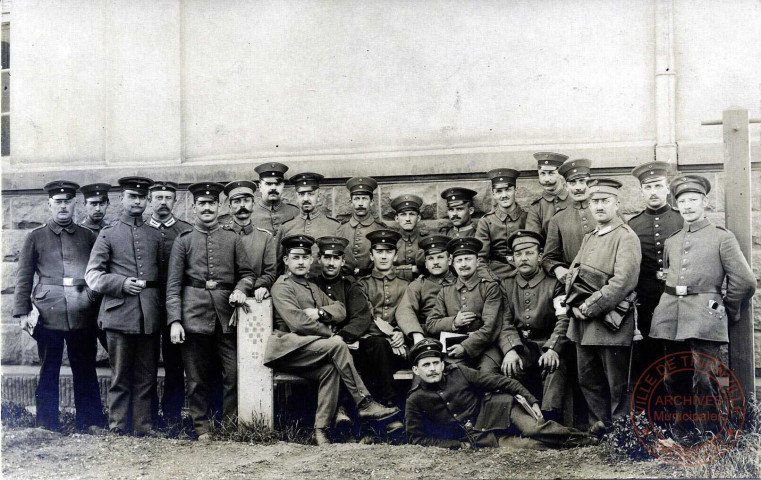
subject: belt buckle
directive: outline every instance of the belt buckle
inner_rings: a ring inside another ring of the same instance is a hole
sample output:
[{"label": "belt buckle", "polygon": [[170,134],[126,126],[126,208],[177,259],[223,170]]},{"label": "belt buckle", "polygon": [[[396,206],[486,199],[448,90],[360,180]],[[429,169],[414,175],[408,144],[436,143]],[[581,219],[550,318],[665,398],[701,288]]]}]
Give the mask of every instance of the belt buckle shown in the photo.
[{"label": "belt buckle", "polygon": [[528,339],[530,335],[530,331],[528,330],[523,330],[522,333],[523,337],[527,339]]},{"label": "belt buckle", "polygon": [[73,286],[74,284],[74,278],[68,277],[63,277],[63,286]]},{"label": "belt buckle", "polygon": [[208,290],[213,290],[217,288],[217,282],[213,280],[208,280],[207,279],[205,288]]},{"label": "belt buckle", "polygon": [[679,286],[679,285],[675,287],[676,295],[679,296],[686,296],[688,292],[688,287],[686,286]]}]

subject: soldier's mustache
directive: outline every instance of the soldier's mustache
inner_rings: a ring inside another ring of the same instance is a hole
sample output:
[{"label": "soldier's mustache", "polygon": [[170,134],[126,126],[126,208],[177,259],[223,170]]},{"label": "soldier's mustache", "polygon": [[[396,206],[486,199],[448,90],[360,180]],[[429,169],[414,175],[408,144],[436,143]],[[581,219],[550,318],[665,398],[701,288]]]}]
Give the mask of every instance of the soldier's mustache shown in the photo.
[{"label": "soldier's mustache", "polygon": [[215,213],[211,210],[205,210],[201,211],[201,214],[211,214]]},{"label": "soldier's mustache", "polygon": [[245,207],[239,207],[236,212],[237,213],[252,213],[250,212],[252,211]]}]

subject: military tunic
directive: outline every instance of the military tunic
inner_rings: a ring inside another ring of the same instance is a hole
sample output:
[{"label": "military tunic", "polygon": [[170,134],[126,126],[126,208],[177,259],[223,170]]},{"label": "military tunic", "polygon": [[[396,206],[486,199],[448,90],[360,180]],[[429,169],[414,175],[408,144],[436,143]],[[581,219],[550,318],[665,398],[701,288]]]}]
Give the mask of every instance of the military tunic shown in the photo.
[{"label": "military tunic", "polygon": [[[433,383],[420,382],[410,390],[407,397],[405,421],[408,439],[411,444],[449,448],[460,448],[460,442],[476,440],[479,445],[497,444],[494,439],[483,438],[490,433],[507,430],[512,424],[512,411],[521,407],[513,407],[513,395],[520,394],[532,405],[537,402],[528,390],[516,380],[501,375],[489,374],[477,371],[459,364],[446,366],[441,382]],[[503,392],[507,395],[493,395],[497,391]]]},{"label": "military tunic", "polygon": [[516,231],[525,227],[527,213],[515,202],[507,212],[498,207],[492,210],[479,220],[475,236],[484,244],[478,258],[487,266],[494,277],[501,280],[505,278],[515,271],[515,267],[512,262],[512,256],[508,252],[507,239]]},{"label": "military tunic", "polygon": [[246,226],[241,226],[233,221],[223,227],[239,235],[242,240],[245,249],[254,274],[254,281],[253,290],[261,288],[271,289],[277,277],[277,250],[275,241],[273,235],[264,228],[254,227],[252,223]]},{"label": "military tunic", "polygon": [[[402,236],[397,245],[397,257],[394,263],[397,275],[404,280],[411,281],[421,274],[425,273],[425,252],[419,246],[419,242],[430,234],[425,230],[418,224],[412,232],[408,232],[400,228],[396,229]],[[415,266],[418,268],[418,272],[413,274],[412,267]]]},{"label": "military tunic", "polygon": [[[36,421],[38,426],[56,430],[59,425],[59,378],[65,342],[70,360],[74,382],[77,427],[82,428],[92,425],[102,425],[104,421],[95,366],[97,346],[95,340],[97,312],[96,296],[86,285],[84,278],[90,252],[97,235],[91,230],[73,223],[63,227],[51,219],[28,234],[21,249],[17,266],[15,288],[13,296],[13,317],[30,314],[33,303],[39,311],[38,324],[33,332],[41,362],[38,385],[35,393]],[[40,280],[32,289],[35,273]]]},{"label": "military tunic", "polygon": [[584,235],[593,231],[598,224],[589,207],[589,200],[582,202],[575,202],[570,206],[554,215],[548,223],[546,240],[542,262],[542,266],[548,274],[552,274],[557,265],[567,267],[576,256],[581,246]]},{"label": "military tunic", "polygon": [[[210,227],[197,221],[192,230],[183,233],[175,241],[169,263],[167,290],[167,325],[179,320],[187,332],[210,335],[219,327],[225,335],[234,332],[228,323],[234,309],[229,303],[229,295],[236,289],[248,295],[252,292],[255,279],[253,269],[241,237],[234,232],[217,224]],[[200,285],[212,280],[217,283],[216,288],[209,289]]]},{"label": "military tunic", "polygon": [[540,233],[546,238],[550,219],[557,213],[565,209],[573,203],[573,200],[565,187],[558,193],[554,194],[544,191],[541,196],[532,202],[527,211],[526,229]]},{"label": "military tunic", "polygon": [[101,229],[110,224],[103,220],[99,223],[93,223],[88,215],[78,224],[89,229],[95,232],[96,234],[99,233]]},{"label": "military tunic", "polygon": [[[370,302],[372,318],[379,318],[396,327],[396,321],[395,312],[409,282],[398,277],[393,270],[383,273],[373,269],[371,274],[363,278],[359,279],[358,283],[366,295]],[[371,335],[382,336],[383,334],[373,322],[368,332]]]},{"label": "military tunic", "polygon": [[254,205],[251,215],[251,220],[253,224],[264,228],[274,235],[276,235],[282,224],[291,219],[297,216],[300,212],[299,208],[291,204],[281,201],[273,205],[269,205],[260,198],[257,198]]},{"label": "military tunic", "polygon": [[[680,296],[670,293],[664,293],[654,313],[650,335],[655,338],[676,341],[696,339],[727,343],[728,339],[728,320],[737,321],[737,314],[741,307],[755,292],[756,280],[732,232],[714,224],[707,217],[686,226],[666,240],[664,255],[664,266],[667,270],[666,287],[685,286],[689,289],[700,289],[704,292]],[[727,278],[726,294],[722,297],[721,286]],[[711,308],[708,302],[717,302],[717,308]]]},{"label": "military tunic", "polygon": [[458,228],[453,225],[449,225],[439,228],[439,234],[453,238],[476,237],[476,224],[471,221],[469,224]]},{"label": "military tunic", "polygon": [[519,273],[515,277],[504,280],[501,284],[505,297],[505,312],[503,325],[498,344],[503,354],[507,354],[510,350],[517,349],[517,353],[523,358],[524,374],[518,377],[524,384],[531,384],[542,378],[538,362],[539,357],[550,348],[560,355],[560,368],[546,375],[540,386],[542,393],[542,409],[548,411],[560,411],[563,406],[563,394],[565,390],[569,349],[566,335],[569,321],[568,316],[564,314],[556,316],[553,300],[565,293],[565,285],[553,278],[540,269],[532,278],[526,279]]},{"label": "military tunic", "polygon": [[[283,223],[282,227],[277,232],[275,244],[277,247],[277,258],[279,266],[278,271],[283,272],[285,267],[282,263],[283,252],[281,244],[281,240],[287,236],[298,234],[304,234],[310,236],[315,239],[325,236],[334,236],[341,223],[336,220],[326,215],[319,209],[309,214],[301,213],[295,217]],[[314,273],[319,273],[321,269],[319,262],[319,246],[315,243],[312,247],[313,262],[310,270]]]},{"label": "military tunic", "polygon": [[453,283],[457,278],[450,273],[435,277],[431,275],[418,277],[408,285],[397,307],[395,314],[396,322],[403,333],[409,337],[414,333],[426,334],[423,327],[430,313],[434,307],[438,293],[445,284]]},{"label": "military tunic", "polygon": [[372,322],[368,300],[365,293],[353,277],[341,274],[329,279],[321,274],[309,276],[309,280],[315,284],[332,300],[343,303],[346,308],[346,318],[344,322],[336,325],[336,333],[349,342],[354,342],[366,333]]},{"label": "military tunic", "polygon": [[338,236],[348,239],[350,243],[345,252],[346,258],[346,263],[343,269],[344,273],[361,276],[369,274],[372,269],[372,261],[370,257],[370,251],[371,247],[370,242],[366,237],[370,232],[387,228],[384,223],[375,220],[369,213],[361,221],[354,216],[339,226],[335,234]]},{"label": "military tunic", "polygon": [[[465,351],[465,358],[470,364],[477,365],[481,371],[497,372],[502,360],[500,352],[495,345],[502,327],[503,318],[502,297],[498,283],[479,278],[475,273],[466,282],[459,278],[452,284],[444,286],[438,294],[433,309],[426,320],[426,331],[436,339],[443,332],[461,333],[470,335],[461,344]],[[454,328],[454,319],[460,311],[474,312],[478,317],[466,327]]]},{"label": "military tunic", "polygon": [[641,253],[639,240],[631,228],[623,223],[618,216],[603,227],[598,226],[595,231],[586,235],[566,280],[566,292],[570,291],[575,268],[581,264],[592,271],[601,272],[609,277],[605,285],[590,295],[584,302],[588,306],[586,319],[571,318],[567,334],[576,344],[579,386],[588,404],[592,421],[601,421],[607,424],[614,419],[628,414],[630,405],[627,384],[629,357],[633,333],[633,318],[629,315],[615,333],[602,323],[602,317],[611,311],[635,289],[641,262]]}]

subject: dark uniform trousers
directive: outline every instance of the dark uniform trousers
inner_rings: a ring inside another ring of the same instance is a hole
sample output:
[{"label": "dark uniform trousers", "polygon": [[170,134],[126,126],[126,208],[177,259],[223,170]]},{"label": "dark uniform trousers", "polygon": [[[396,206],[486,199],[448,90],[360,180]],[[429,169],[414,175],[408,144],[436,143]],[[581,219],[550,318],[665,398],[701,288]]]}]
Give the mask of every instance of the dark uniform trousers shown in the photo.
[{"label": "dark uniform trousers", "polygon": [[76,410],[76,427],[81,429],[91,425],[103,426],[105,422],[100,400],[100,391],[94,366],[97,352],[96,327],[64,331],[48,329],[39,324],[34,328],[41,365],[38,387],[35,392],[37,425],[54,431],[59,425],[59,378],[65,341],[73,376],[74,399]]},{"label": "dark uniform trousers", "polygon": [[111,386],[109,390],[110,429],[118,428],[124,432],[130,431],[129,425],[131,412],[132,428],[135,434],[145,434],[151,431],[151,393],[156,381],[157,367],[159,352],[159,334],[130,334],[106,328],[112,374]]},{"label": "dark uniform trousers", "polygon": [[568,376],[569,359],[566,350],[558,352],[561,358],[559,367],[552,372],[543,372],[538,363],[539,358],[543,354],[542,347],[550,337],[540,340],[523,340],[525,351],[521,354],[524,370],[514,377],[523,383],[532,393],[541,392],[541,409],[548,412],[562,412],[564,399]]},{"label": "dark uniform trousers", "polygon": [[369,391],[376,400],[385,405],[391,406],[396,403],[398,393],[395,389],[394,382],[394,374],[399,370],[410,368],[406,359],[394,353],[387,338],[379,336],[368,336],[359,339],[359,349],[352,351],[356,367],[361,374]]},{"label": "dark uniform trousers", "polygon": [[221,367],[222,389],[223,393],[222,402],[222,412],[223,420],[228,420],[237,415],[237,361],[236,332],[224,334],[218,320],[213,335],[186,332],[186,338],[181,350],[187,376],[187,391],[190,414],[194,422],[194,429],[198,435],[208,433],[210,423],[209,418],[210,394],[213,387],[212,378],[215,365]]},{"label": "dark uniform trousers", "polygon": [[[587,346],[580,344],[576,344],[578,378],[580,388],[587,402],[592,422],[602,421],[608,425],[614,419],[628,414],[630,405],[630,397],[627,387],[629,357],[631,349],[625,346]],[[595,319],[591,322],[600,321]]]}]

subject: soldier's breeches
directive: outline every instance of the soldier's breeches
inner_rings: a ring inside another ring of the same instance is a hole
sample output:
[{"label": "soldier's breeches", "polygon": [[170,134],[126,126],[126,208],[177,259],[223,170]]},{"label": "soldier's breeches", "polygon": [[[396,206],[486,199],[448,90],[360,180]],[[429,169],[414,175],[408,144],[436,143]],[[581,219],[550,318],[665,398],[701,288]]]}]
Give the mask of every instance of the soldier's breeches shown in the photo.
[{"label": "soldier's breeches", "polygon": [[406,360],[394,353],[387,338],[378,336],[374,336],[359,339],[359,349],[354,354],[357,368],[361,373],[374,398],[381,403],[389,405],[396,399],[396,391],[394,385],[394,374],[397,370],[408,368]]},{"label": "soldier's breeches", "polygon": [[549,373],[542,379],[543,370],[538,364],[539,357],[543,354],[540,346],[547,340],[542,341],[524,340],[525,353],[521,356],[524,366],[524,371],[517,377],[537,398],[541,398],[541,409],[547,411],[562,412],[564,405],[564,397],[566,389],[568,373],[568,359],[561,353],[560,367],[553,372]]},{"label": "soldier's breeches", "polygon": [[[162,333],[161,338],[161,355],[165,372],[163,394],[161,400],[161,408],[165,420],[170,421],[178,421],[181,417],[181,411],[184,403],[185,393],[185,387],[184,370],[181,349],[181,344],[172,344],[168,326]],[[157,393],[152,393],[152,406],[154,418],[158,415],[158,397]]]},{"label": "soldier's breeches", "polygon": [[156,382],[157,366],[159,351],[159,335],[127,334],[107,329],[108,350],[112,371],[111,385],[108,398],[109,408],[109,428],[118,428],[125,432],[130,431],[129,419],[131,413],[132,429],[136,434],[147,433],[151,431],[151,392]]},{"label": "soldier's breeches", "polygon": [[237,416],[237,356],[236,333],[224,334],[218,324],[213,335],[186,333],[186,338],[181,350],[185,370],[187,377],[187,391],[189,408],[196,433],[200,435],[209,432],[209,413],[212,379],[212,358],[216,357],[221,368],[222,378],[223,402],[222,409],[223,419],[230,419]]},{"label": "soldier's breeches", "polygon": [[[694,425],[704,432],[708,431],[717,432],[721,426],[718,420],[710,420],[694,422],[689,419],[718,418],[719,410],[719,405],[722,405],[720,388],[716,381],[712,381],[710,377],[719,378],[718,362],[706,362],[707,357],[713,359],[720,359],[720,350],[722,343],[695,339],[685,341],[663,341],[665,355],[676,353],[683,353],[692,354],[695,365],[705,365],[701,370],[686,369],[682,372],[672,372],[667,361],[664,382],[665,386],[670,396],[683,398],[691,397],[701,401],[690,404],[690,402],[675,402],[677,418],[675,426],[685,432],[689,431]],[[709,398],[720,399],[716,401],[704,401]],[[676,364],[682,365],[684,362],[672,362],[672,366]]]},{"label": "soldier's breeches", "polygon": [[615,418],[623,416],[629,413],[629,395],[627,391],[627,381],[630,346],[585,346],[576,344],[579,386],[589,407],[591,422],[602,421],[608,424]]},{"label": "soldier's breeches", "polygon": [[76,407],[76,426],[80,429],[93,425],[104,426],[104,418],[95,365],[97,349],[96,332],[94,328],[89,328],[66,331],[49,330],[38,324],[35,332],[41,365],[38,386],[35,393],[37,425],[50,429],[57,429],[59,425],[58,417],[59,409],[59,381],[63,350],[65,341],[72,371],[75,407]]},{"label": "soldier's breeches", "polygon": [[350,352],[346,344],[339,336],[336,335],[330,338],[317,340],[301,348],[304,350],[310,352],[321,358],[331,362],[339,375],[348,392],[357,405],[366,397],[370,395],[355,366]]},{"label": "soldier's breeches", "polygon": [[546,421],[538,422],[519,405],[514,405],[511,410],[510,417],[511,422],[522,435],[539,441],[550,446],[572,446],[576,443],[582,442],[589,436],[579,431],[569,428],[554,421]]}]

